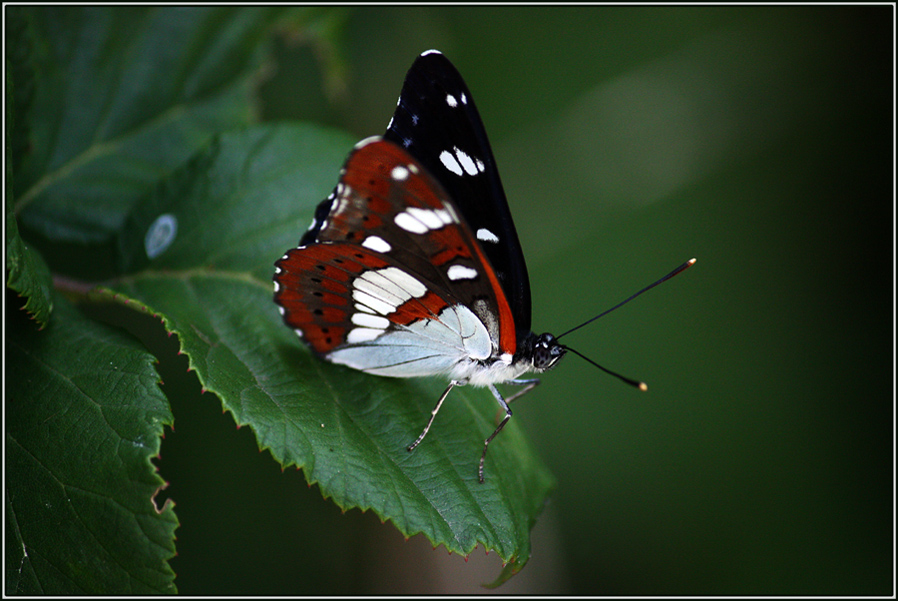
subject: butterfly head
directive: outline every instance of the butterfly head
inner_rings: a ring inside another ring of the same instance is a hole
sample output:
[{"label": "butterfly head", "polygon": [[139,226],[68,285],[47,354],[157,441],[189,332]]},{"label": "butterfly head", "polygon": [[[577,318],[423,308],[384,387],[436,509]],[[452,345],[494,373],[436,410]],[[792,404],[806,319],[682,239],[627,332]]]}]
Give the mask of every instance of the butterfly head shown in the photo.
[{"label": "butterfly head", "polygon": [[529,358],[532,365],[532,370],[538,373],[546,371],[554,367],[561,358],[565,355],[567,348],[558,342],[555,336],[549,333],[544,333],[539,335],[531,334],[525,341],[525,346],[524,351]]}]

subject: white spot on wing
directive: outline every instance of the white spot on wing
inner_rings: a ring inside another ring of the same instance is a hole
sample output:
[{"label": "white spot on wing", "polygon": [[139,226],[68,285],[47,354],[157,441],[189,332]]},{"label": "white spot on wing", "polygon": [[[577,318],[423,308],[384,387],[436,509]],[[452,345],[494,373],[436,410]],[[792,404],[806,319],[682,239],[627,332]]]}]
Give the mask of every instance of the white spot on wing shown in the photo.
[{"label": "white spot on wing", "polygon": [[449,267],[447,271],[448,278],[454,281],[466,279],[475,279],[478,274],[476,270],[466,266],[457,264]]},{"label": "white spot on wing", "polygon": [[355,303],[354,306],[356,310],[373,314],[375,313],[373,309],[372,308],[367,306],[360,303]]},{"label": "white spot on wing", "polygon": [[456,213],[452,206],[444,203],[444,208],[448,216],[450,221],[446,223],[458,223],[460,222]]},{"label": "white spot on wing", "polygon": [[498,243],[499,241],[498,237],[494,233],[489,230],[485,228],[481,228],[477,230],[476,235],[477,239],[482,241],[494,243]]},{"label": "white spot on wing", "polygon": [[351,318],[352,323],[360,326],[377,329],[385,330],[390,324],[389,320],[384,317],[368,314],[370,313],[354,313]]},{"label": "white spot on wing", "polygon": [[397,306],[373,296],[361,290],[357,289],[353,291],[353,299],[357,302],[356,306],[361,310],[367,310],[373,313],[375,312],[384,315],[390,314],[396,310]]},{"label": "white spot on wing", "polygon": [[[356,301],[370,306],[379,312],[385,314],[393,311],[402,304],[412,298],[420,298],[426,293],[426,287],[419,281],[397,267],[389,267],[384,269],[367,271],[353,281],[353,297]],[[366,298],[356,294],[360,292],[368,295],[375,300],[375,304],[368,302]],[[388,304],[391,310],[381,311],[378,307],[382,308]]]},{"label": "white spot on wing", "polygon": [[373,340],[385,332],[379,329],[375,329],[360,327],[351,329],[346,338],[347,343],[354,344]]},{"label": "white spot on wing", "polygon": [[391,177],[395,180],[399,181],[403,181],[407,179],[409,175],[409,171],[406,167],[400,166],[395,166],[391,171]]},{"label": "white spot on wing", "polygon": [[454,215],[447,208],[439,209],[428,209],[417,207],[410,207],[398,214],[394,218],[394,222],[403,229],[411,233],[422,234],[432,230],[440,229],[445,225],[458,221]]},{"label": "white spot on wing", "polygon": [[456,159],[454,155],[448,151],[442,151],[439,157],[445,168],[459,176],[463,174],[463,169]]},{"label": "white spot on wing", "polygon": [[467,154],[456,147],[454,149],[459,162],[468,175],[477,175],[479,171],[478,167],[474,160]]},{"label": "white spot on wing", "polygon": [[458,102],[454,96],[450,94],[447,94],[446,99],[447,104],[452,108],[453,108],[457,107],[458,103]]},{"label": "white spot on wing", "polygon": [[411,233],[422,234],[430,230],[426,225],[415,218],[407,212],[401,212],[394,217],[395,224],[404,230]]},{"label": "white spot on wing", "polygon": [[432,54],[443,54],[438,50],[434,49],[430,49],[421,53],[419,56],[426,56]]},{"label": "white spot on wing", "polygon": [[415,278],[406,272],[396,267],[390,267],[374,272],[391,281],[402,289],[406,293],[416,298],[423,297],[427,290],[425,285]]},{"label": "white spot on wing", "polygon": [[439,229],[445,224],[442,215],[447,213],[443,210],[442,211],[436,210],[424,209],[417,207],[411,207],[406,210],[430,229]]},{"label": "white spot on wing", "polygon": [[392,249],[391,245],[385,240],[378,236],[370,235],[362,242],[362,246],[381,253],[389,253]]},{"label": "white spot on wing", "polygon": [[353,281],[354,293],[354,299],[356,292],[363,292],[384,303],[391,305],[394,309],[407,300],[410,296],[400,289],[399,289],[388,280],[381,275],[377,275],[377,272],[371,271],[364,274]]},{"label": "white spot on wing", "polygon": [[177,234],[177,220],[174,215],[167,213],[158,217],[149,227],[144,239],[145,247],[145,251],[149,259],[153,259],[163,253],[173,242]]},{"label": "white spot on wing", "polygon": [[354,148],[359,149],[371,143],[381,140],[381,136],[370,136],[355,144]]}]

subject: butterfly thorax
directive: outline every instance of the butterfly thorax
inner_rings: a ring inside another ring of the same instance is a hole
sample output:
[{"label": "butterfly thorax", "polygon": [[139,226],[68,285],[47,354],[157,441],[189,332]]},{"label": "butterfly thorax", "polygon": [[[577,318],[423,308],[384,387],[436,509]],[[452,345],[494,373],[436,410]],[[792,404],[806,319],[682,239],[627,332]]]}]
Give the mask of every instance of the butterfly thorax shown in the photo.
[{"label": "butterfly thorax", "polygon": [[539,335],[530,332],[518,346],[518,350],[510,360],[507,356],[496,355],[484,360],[465,359],[454,365],[449,375],[451,379],[475,386],[487,386],[515,379],[527,373],[541,373],[553,368],[566,352],[565,347],[558,342],[552,334],[546,333]]}]

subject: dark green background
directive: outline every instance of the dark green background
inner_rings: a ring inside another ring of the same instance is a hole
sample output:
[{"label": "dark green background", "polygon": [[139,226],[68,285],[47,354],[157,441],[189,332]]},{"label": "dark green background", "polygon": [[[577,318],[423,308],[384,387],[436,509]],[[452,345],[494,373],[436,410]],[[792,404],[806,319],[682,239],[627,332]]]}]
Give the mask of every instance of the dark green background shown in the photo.
[{"label": "dark green background", "polygon": [[[877,7],[379,7],[346,9],[343,33],[347,89],[337,98],[325,95],[315,48],[280,43],[278,71],[263,85],[261,111],[266,120],[297,119],[327,122],[363,137],[384,132],[407,69],[419,51],[438,47],[455,63],[473,92],[490,137],[530,270],[536,329],[561,332],[617,302],[688,258],[699,258],[692,270],[564,340],[596,361],[649,384],[641,394],[572,356],[543,378],[543,385],[515,405],[515,413],[558,478],[558,487],[536,530],[532,561],[498,593],[698,595],[750,594],[887,595],[893,593],[893,120],[892,6]],[[174,566],[182,594],[356,594],[475,591],[499,573],[499,559],[478,549],[466,563],[355,510],[343,515],[293,470],[282,474],[267,454],[258,454],[251,432],[235,429],[213,396],[199,396],[196,381],[172,401],[177,427],[163,442],[160,469],[180,520]],[[161,368],[169,394],[178,389],[186,364],[169,341]]]}]

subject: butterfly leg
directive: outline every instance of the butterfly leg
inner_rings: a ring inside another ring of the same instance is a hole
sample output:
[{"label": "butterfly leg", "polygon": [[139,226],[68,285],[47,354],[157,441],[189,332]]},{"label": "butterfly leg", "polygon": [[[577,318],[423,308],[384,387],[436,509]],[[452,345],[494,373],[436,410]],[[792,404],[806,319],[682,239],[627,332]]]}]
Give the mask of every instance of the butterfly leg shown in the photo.
[{"label": "butterfly leg", "polygon": [[[498,433],[501,431],[512,416],[512,412],[506,400],[501,395],[494,385],[489,385],[489,389],[493,394],[499,404],[505,411],[506,415],[495,430],[485,441],[483,450],[479,466],[479,480],[481,484],[484,483],[484,464],[488,446]],[[530,389],[528,387],[512,397],[512,400]],[[535,385],[531,384],[530,388]]]},{"label": "butterfly leg", "polygon": [[462,381],[452,380],[447,388],[441,396],[433,410],[430,418],[422,433],[419,436],[407,449],[410,452],[414,450],[422,441],[428,432],[434,420],[436,415],[445,399],[453,387],[457,385],[462,385],[466,382]]},{"label": "butterfly leg", "polygon": [[506,384],[510,384],[525,387],[504,401],[509,404],[531,390],[540,383],[539,379],[533,378],[535,379],[515,379],[504,382]]}]

